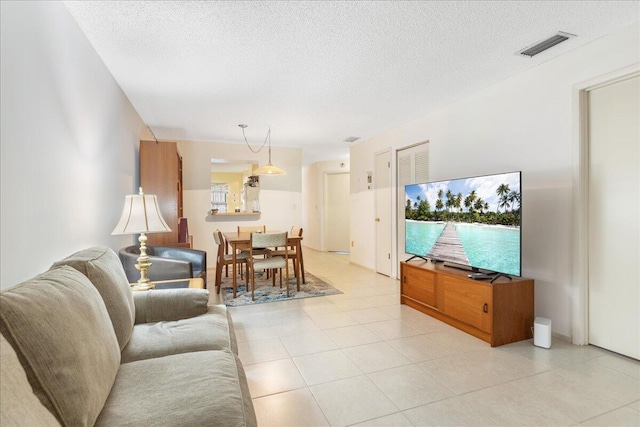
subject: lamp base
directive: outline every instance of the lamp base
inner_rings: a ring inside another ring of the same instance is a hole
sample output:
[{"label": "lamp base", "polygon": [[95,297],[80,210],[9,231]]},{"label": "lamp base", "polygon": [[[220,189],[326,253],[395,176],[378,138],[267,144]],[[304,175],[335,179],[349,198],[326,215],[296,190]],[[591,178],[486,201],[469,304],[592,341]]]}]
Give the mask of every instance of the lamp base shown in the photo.
[{"label": "lamp base", "polygon": [[131,285],[131,289],[134,291],[145,291],[150,290],[155,288],[155,286],[147,276],[148,271],[152,265],[146,252],[147,249],[146,244],[147,238],[145,233],[141,233],[139,237],[140,249],[140,255],[137,259],[136,269],[140,271],[141,275],[140,279],[136,283]]},{"label": "lamp base", "polygon": [[150,281],[148,282],[138,282],[134,284],[131,284],[131,290],[134,291],[146,291],[150,290],[155,289],[155,285],[151,282]]}]

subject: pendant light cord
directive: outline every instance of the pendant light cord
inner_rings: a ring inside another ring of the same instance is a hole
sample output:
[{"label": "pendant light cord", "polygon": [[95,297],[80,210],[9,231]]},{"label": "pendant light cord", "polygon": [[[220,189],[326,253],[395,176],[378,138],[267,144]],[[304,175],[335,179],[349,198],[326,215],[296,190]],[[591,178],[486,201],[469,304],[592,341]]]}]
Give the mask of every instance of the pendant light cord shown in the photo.
[{"label": "pendant light cord", "polygon": [[[270,143],[270,135],[271,129],[269,128],[268,132],[262,145],[256,150],[253,149],[248,142],[245,133],[245,129],[248,125],[239,125],[239,127],[241,127],[244,139],[247,146],[253,153],[258,153],[263,149],[267,142],[268,140]],[[270,145],[269,143],[269,147],[270,149]]]}]

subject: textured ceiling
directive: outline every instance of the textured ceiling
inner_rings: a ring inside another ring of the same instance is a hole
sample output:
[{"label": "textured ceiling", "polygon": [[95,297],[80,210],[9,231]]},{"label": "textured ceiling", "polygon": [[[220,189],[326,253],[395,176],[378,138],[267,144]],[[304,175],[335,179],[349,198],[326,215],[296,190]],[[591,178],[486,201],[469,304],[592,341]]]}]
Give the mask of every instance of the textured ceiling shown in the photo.
[{"label": "textured ceiling", "polygon": [[[304,162],[346,158],[350,144],[342,141],[349,136],[362,137],[356,143],[395,127],[639,20],[640,2],[587,1],[401,2],[341,2],[325,1],[303,2],[174,2],[170,1],[110,2],[64,2],[144,121],[151,127],[158,138],[244,143],[238,124],[247,123],[247,139],[254,145],[261,144],[270,125],[273,146],[302,146]],[[571,33],[577,36],[533,58],[523,58],[514,53],[559,31]]]}]

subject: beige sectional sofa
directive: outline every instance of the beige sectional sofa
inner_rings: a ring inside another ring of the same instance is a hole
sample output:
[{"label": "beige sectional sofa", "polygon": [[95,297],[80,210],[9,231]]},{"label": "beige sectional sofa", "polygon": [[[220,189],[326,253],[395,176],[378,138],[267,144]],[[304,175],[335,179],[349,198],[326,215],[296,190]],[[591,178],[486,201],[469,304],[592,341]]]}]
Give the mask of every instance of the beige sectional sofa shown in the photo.
[{"label": "beige sectional sofa", "polygon": [[82,251],[54,264],[50,270],[26,282],[0,292],[0,343],[1,357],[0,424],[4,427],[16,425],[38,426],[43,425],[86,426],[94,425],[127,426],[257,426],[256,420],[243,368],[237,356],[237,346],[231,320],[224,306],[208,306],[208,291],[191,289],[162,290],[132,293],[118,257],[110,248],[97,247]]}]

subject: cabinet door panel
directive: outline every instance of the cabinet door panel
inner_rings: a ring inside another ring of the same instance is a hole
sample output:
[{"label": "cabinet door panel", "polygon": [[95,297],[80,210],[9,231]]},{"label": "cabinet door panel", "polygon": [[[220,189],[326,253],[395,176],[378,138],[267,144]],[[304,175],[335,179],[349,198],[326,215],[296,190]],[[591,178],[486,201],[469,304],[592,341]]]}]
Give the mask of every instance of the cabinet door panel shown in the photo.
[{"label": "cabinet door panel", "polygon": [[492,289],[490,285],[459,279],[444,275],[439,275],[439,286],[443,286],[444,306],[439,309],[446,314],[470,325],[482,330],[490,333],[492,329]]},{"label": "cabinet door panel", "polygon": [[403,275],[402,293],[407,296],[414,299],[436,308],[436,277],[434,273],[418,268],[403,265],[402,275]]},{"label": "cabinet door panel", "polygon": [[162,216],[172,231],[164,233],[153,233],[147,235],[147,245],[151,246],[166,245],[174,245],[178,243],[178,223],[181,191],[179,156],[176,142],[160,141],[140,141],[140,181],[145,194],[156,194]]}]

